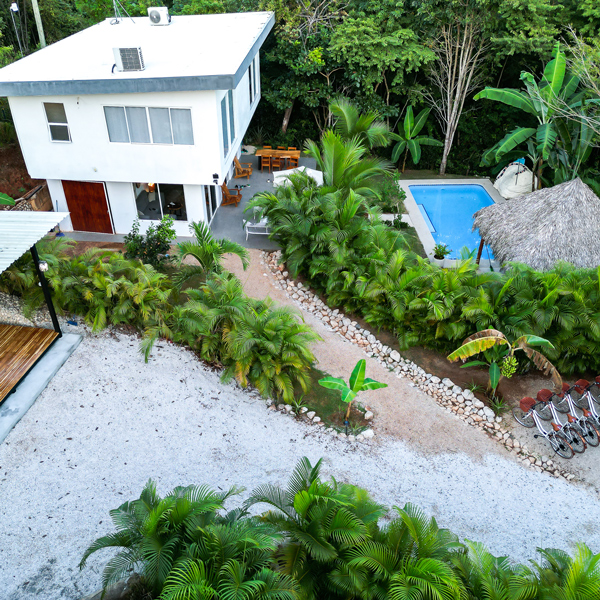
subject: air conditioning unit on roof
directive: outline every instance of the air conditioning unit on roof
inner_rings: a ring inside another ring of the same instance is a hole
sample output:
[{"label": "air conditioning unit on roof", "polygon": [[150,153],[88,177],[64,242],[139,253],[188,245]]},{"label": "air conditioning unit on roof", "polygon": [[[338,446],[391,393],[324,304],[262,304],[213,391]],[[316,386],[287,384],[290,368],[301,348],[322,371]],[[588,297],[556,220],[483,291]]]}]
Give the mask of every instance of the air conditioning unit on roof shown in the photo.
[{"label": "air conditioning unit on roof", "polygon": [[167,7],[151,7],[147,9],[151,25],[169,25],[171,21],[171,17],[169,14]]},{"label": "air conditioning unit on roof", "polygon": [[134,47],[132,48],[113,48],[113,50],[116,66],[118,71],[140,71],[145,69],[141,48],[139,47]]}]

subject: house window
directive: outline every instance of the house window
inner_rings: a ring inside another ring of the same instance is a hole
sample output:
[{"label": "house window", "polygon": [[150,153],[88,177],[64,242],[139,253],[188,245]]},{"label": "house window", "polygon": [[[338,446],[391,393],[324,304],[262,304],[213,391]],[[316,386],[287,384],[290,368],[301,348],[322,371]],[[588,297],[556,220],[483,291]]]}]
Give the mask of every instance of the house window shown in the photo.
[{"label": "house window", "polygon": [[229,122],[231,141],[235,140],[235,124],[234,113],[233,94],[232,90],[229,90],[228,93],[229,117]]},{"label": "house window", "polygon": [[43,103],[49,129],[51,140],[57,142],[71,142],[70,133],[65,110],[63,103]]},{"label": "house window", "polygon": [[170,215],[175,220],[187,221],[187,215],[183,185],[179,184],[139,183],[133,183],[137,213],[140,220],[160,220],[164,216]]},{"label": "house window", "polygon": [[227,94],[221,99],[221,115],[223,139],[224,154],[226,157],[235,138],[235,125],[234,112],[233,93],[230,89]]},{"label": "house window", "polygon": [[227,120],[227,108],[226,95],[221,101],[221,111],[222,127],[223,137],[224,155],[227,156],[229,149],[228,125]]},{"label": "house window", "polygon": [[191,115],[191,110],[178,108],[132,107],[104,106],[104,109],[109,138],[110,142],[123,143],[130,143],[190,145],[194,144]]},{"label": "house window", "polygon": [[255,96],[254,81],[254,59],[249,66],[248,74],[249,90],[249,96],[250,104],[252,105]]}]

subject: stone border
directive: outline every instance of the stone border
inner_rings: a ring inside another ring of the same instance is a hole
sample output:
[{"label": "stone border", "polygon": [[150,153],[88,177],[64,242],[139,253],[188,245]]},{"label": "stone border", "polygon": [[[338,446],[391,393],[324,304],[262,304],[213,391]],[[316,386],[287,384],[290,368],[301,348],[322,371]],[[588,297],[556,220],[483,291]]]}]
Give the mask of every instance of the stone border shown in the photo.
[{"label": "stone border", "polygon": [[[307,422],[311,422],[320,427],[324,427],[325,424],[315,411],[309,411],[307,407],[302,406],[297,413],[293,410],[293,406],[288,404],[280,404],[276,405],[274,401],[270,399],[266,401],[270,410],[276,410],[284,414],[288,414],[291,416],[297,416],[302,417]],[[323,432],[342,439],[346,439],[350,442],[362,442],[374,438],[375,433],[372,428],[368,428],[357,435],[349,434],[342,432],[338,432],[334,427],[325,428]],[[366,421],[371,421],[374,417],[373,412],[367,410],[364,417]]]},{"label": "stone border", "polygon": [[[485,432],[492,438],[499,442],[525,466],[538,472],[546,472],[555,477],[562,477],[569,481],[574,481],[575,475],[559,467],[548,456],[536,456],[518,441],[507,428],[502,426],[503,421],[502,417],[496,417],[492,410],[474,396],[470,390],[464,390],[447,378],[443,379],[429,373],[411,361],[402,357],[399,352],[383,344],[369,331],[360,327],[357,322],[347,317],[338,309],[332,309],[320,299],[318,295],[302,284],[291,279],[283,264],[279,264],[281,257],[281,250],[273,252],[262,251],[261,264],[275,280],[271,284],[287,292],[285,296],[292,300],[302,309],[312,314],[331,330],[346,340],[360,347],[366,355],[375,359],[384,367],[395,373],[398,378],[406,377],[410,380],[409,384],[431,397],[437,404],[469,425]],[[293,411],[284,407],[282,410]],[[337,435],[345,437],[345,433]]]}]

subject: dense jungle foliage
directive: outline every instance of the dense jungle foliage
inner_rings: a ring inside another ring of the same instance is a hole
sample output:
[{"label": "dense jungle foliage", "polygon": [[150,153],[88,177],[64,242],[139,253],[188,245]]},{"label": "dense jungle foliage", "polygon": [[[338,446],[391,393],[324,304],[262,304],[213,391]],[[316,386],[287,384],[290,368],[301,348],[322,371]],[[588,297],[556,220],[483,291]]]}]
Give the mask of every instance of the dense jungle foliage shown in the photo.
[{"label": "dense jungle foliage", "polygon": [[[448,157],[448,171],[461,174],[489,173],[489,168],[479,166],[483,152],[517,126],[534,126],[535,119],[510,106],[489,102],[473,102],[473,95],[485,86],[519,88],[521,70],[539,75],[556,42],[568,37],[568,25],[589,39],[597,39],[600,27],[600,4],[595,0],[422,0],[305,0],[170,0],[165,3],[173,15],[274,10],[277,24],[261,50],[262,101],[246,139],[251,142],[302,146],[306,139],[318,139],[324,130],[332,125],[331,100],[342,94],[350,98],[363,110],[376,110],[394,131],[409,104],[419,110],[427,106],[437,107],[443,94],[434,75],[442,73],[444,65],[439,61],[440,35],[446,25],[468,23],[473,26],[473,50],[478,52],[477,66]],[[48,44],[54,42],[114,14],[112,0],[45,0],[39,6]],[[10,0],[2,0],[3,11],[0,20],[0,66],[21,56],[9,10]],[[25,55],[39,47],[30,0],[21,0],[16,22]],[[161,4],[158,0],[123,0],[122,5],[131,16],[146,15],[146,7]],[[441,159],[438,148],[424,148],[420,168],[437,168]],[[424,134],[444,140],[443,115],[435,110],[438,119],[430,119]],[[597,165],[597,153],[590,156],[590,164]],[[391,157],[391,147],[382,153]]]}]

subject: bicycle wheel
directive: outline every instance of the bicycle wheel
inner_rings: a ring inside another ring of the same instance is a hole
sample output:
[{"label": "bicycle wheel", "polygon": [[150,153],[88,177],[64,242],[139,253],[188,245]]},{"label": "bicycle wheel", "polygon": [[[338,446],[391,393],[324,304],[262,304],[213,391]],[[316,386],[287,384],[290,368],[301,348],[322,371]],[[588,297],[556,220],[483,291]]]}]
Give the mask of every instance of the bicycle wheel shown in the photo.
[{"label": "bicycle wheel", "polygon": [[562,433],[571,446],[573,450],[577,453],[583,453],[587,447],[584,439],[580,433],[574,428],[569,425],[567,425],[559,432]]},{"label": "bicycle wheel", "polygon": [[546,421],[550,421],[552,418],[552,412],[547,402],[542,403],[540,402],[535,405],[535,409],[540,418]]},{"label": "bicycle wheel", "polygon": [[600,443],[600,434],[596,428],[589,419],[586,420],[580,423],[580,431],[582,436],[587,444],[592,447],[597,447]]},{"label": "bicycle wheel", "polygon": [[565,397],[563,396],[562,398],[558,397],[553,400],[553,403],[557,411],[561,413],[566,414],[569,412],[570,408],[567,401]]},{"label": "bicycle wheel", "polygon": [[570,395],[574,403],[578,408],[583,409],[587,409],[589,408],[588,403],[588,395],[584,393],[585,394],[581,395],[576,392]]},{"label": "bicycle wheel", "polygon": [[557,454],[563,458],[567,459],[571,459],[574,455],[574,450],[562,434],[553,432],[548,435],[548,439],[553,450]]},{"label": "bicycle wheel", "polygon": [[533,418],[529,412],[524,412],[520,407],[516,407],[512,409],[512,413],[517,422],[527,428],[532,428],[535,426],[535,422]]}]

